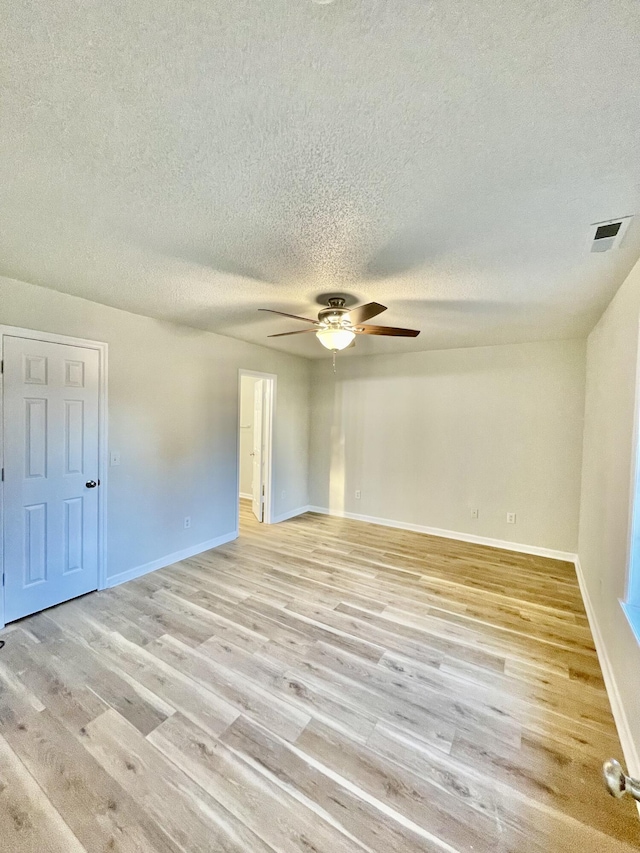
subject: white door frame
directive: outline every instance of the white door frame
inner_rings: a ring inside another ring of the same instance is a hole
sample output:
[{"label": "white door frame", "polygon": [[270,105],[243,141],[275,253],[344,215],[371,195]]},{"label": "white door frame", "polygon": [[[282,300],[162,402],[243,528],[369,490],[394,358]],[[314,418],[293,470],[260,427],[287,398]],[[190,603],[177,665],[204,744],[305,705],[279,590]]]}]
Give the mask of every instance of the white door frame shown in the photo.
[{"label": "white door frame", "polygon": [[[105,589],[107,585],[107,543],[106,539],[107,519],[107,478],[108,446],[107,441],[108,419],[107,414],[108,394],[108,347],[107,343],[5,325],[0,325],[0,358],[4,359],[4,337],[8,336],[81,347],[98,350],[99,360],[99,409],[98,432],[98,475],[100,482],[98,493],[98,590]],[[0,573],[4,578],[4,483],[0,481]],[[2,410],[4,373],[0,373],[0,467],[4,468],[4,453],[3,414]],[[0,628],[4,627],[4,583],[0,595]]]},{"label": "white door frame", "polygon": [[[243,375],[266,380],[265,387],[265,409],[263,413],[264,422],[265,452],[264,466],[265,482],[264,524],[273,524],[274,489],[273,474],[273,442],[277,389],[277,375],[249,370],[240,368],[238,372],[238,406],[236,438],[237,472],[236,497],[239,493],[240,473],[240,430],[241,382]],[[239,527],[239,504],[236,498],[236,531]]]}]

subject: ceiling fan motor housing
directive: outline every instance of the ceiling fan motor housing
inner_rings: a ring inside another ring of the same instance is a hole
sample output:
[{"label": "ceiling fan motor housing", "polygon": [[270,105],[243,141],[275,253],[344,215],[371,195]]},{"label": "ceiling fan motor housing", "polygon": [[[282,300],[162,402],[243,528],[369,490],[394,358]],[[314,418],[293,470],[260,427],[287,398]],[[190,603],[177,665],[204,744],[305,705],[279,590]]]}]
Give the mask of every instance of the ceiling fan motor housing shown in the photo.
[{"label": "ceiling fan motor housing", "polygon": [[329,307],[318,312],[318,319],[320,323],[333,326],[337,325],[351,326],[348,317],[349,311],[345,307],[345,299],[340,297],[335,297],[328,300]]}]

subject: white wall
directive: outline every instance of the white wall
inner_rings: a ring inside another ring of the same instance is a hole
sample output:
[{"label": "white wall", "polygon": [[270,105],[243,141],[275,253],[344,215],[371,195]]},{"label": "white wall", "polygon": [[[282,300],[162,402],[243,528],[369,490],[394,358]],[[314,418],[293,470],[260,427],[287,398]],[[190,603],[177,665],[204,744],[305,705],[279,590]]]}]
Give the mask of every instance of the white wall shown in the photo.
[{"label": "white wall", "polygon": [[[307,504],[309,363],[305,360],[206,332],[153,320],[49,290],[0,277],[0,323],[107,342],[109,346],[109,446],[121,452],[121,466],[109,468],[108,503],[108,575],[112,577],[173,553],[235,531],[237,514],[238,368],[276,373],[278,377],[274,450],[275,516]],[[183,529],[184,516],[191,516],[192,528]]]},{"label": "white wall", "polygon": [[240,401],[240,425],[239,442],[240,464],[240,480],[239,487],[240,495],[251,495],[253,478],[253,458],[251,454],[253,450],[254,393],[254,388],[257,378],[245,375],[241,378]]},{"label": "white wall", "polygon": [[[328,360],[315,363],[312,369],[312,412],[310,466],[310,502],[319,507],[563,551],[576,552],[577,541],[584,398],[585,342],[561,341],[358,358],[340,357],[335,377]],[[517,524],[506,524],[506,512],[517,512]],[[471,508],[479,508],[479,518],[471,519]],[[354,499],[355,489],[361,489],[361,500]]]},{"label": "white wall", "polygon": [[[588,339],[585,425],[579,543],[580,564],[593,612],[629,728],[625,734],[625,721],[617,720],[623,744],[629,752],[630,741],[640,748],[640,648],[623,614],[619,601],[625,595],[632,500],[632,471],[634,455],[634,424],[636,408],[636,373],[640,319],[640,263],[637,263]],[[629,770],[640,775],[640,765],[636,756],[627,754]]]}]

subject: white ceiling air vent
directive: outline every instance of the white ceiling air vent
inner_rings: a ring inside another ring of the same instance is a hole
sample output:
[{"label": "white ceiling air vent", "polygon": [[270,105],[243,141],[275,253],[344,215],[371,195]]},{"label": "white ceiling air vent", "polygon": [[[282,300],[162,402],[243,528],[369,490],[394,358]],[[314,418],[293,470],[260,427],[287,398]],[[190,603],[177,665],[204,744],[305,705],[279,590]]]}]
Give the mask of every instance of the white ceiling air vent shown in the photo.
[{"label": "white ceiling air vent", "polygon": [[590,252],[603,252],[613,249],[618,248],[626,232],[630,222],[633,216],[626,216],[590,225]]}]

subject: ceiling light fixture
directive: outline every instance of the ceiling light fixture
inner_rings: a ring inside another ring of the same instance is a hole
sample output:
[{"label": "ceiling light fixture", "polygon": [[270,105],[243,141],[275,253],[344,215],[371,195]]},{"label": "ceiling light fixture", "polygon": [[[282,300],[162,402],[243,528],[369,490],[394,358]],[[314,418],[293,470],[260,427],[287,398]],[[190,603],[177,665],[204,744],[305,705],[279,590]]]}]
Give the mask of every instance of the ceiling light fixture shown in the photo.
[{"label": "ceiling light fixture", "polygon": [[335,352],[342,350],[349,346],[355,337],[355,332],[347,328],[332,326],[320,329],[315,333],[318,339],[324,347]]}]

